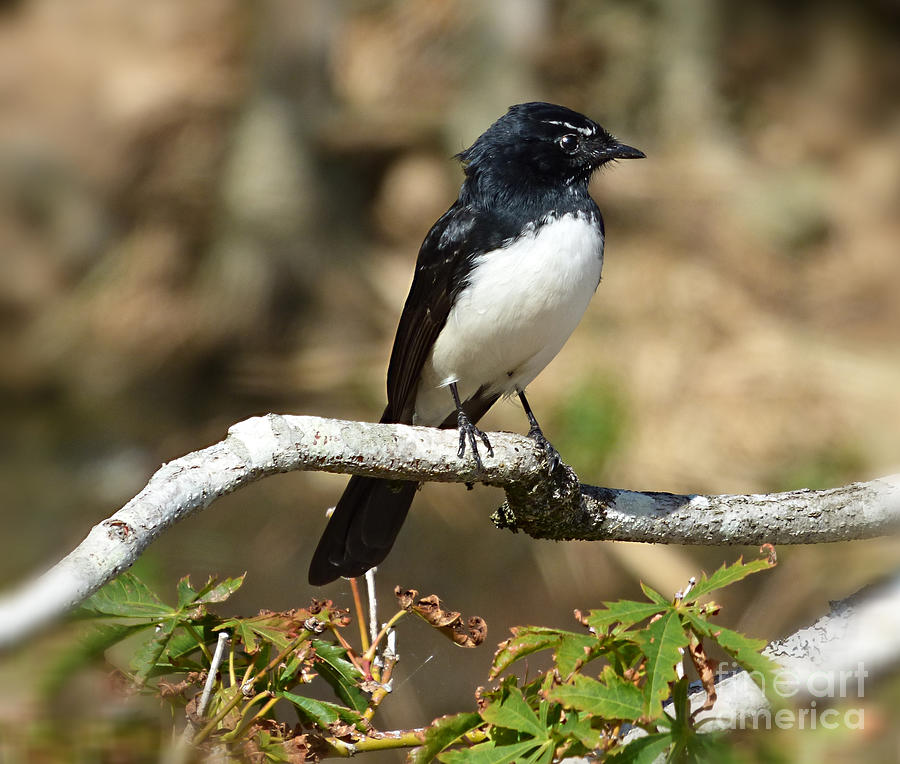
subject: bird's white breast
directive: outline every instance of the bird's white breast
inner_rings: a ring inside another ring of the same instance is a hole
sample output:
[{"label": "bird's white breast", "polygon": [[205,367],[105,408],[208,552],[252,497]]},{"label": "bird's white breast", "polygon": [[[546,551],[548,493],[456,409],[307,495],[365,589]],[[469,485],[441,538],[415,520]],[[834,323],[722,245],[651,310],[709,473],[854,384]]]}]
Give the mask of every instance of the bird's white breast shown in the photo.
[{"label": "bird's white breast", "polygon": [[425,364],[416,397],[415,422],[428,425],[439,425],[454,407],[446,386],[456,381],[462,401],[484,386],[492,393],[511,394],[529,384],[558,352],[579,322],[599,282],[602,266],[603,238],[598,225],[586,214],[566,214],[531,228],[505,246],[480,255],[474,262],[466,285],[459,294]]}]

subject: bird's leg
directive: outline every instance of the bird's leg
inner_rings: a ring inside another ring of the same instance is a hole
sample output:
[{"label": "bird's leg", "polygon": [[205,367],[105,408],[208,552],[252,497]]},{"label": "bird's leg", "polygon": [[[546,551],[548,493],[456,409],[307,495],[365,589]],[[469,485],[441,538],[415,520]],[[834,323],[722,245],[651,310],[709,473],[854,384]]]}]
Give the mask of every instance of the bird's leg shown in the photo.
[{"label": "bird's leg", "polygon": [[487,435],[473,424],[463,409],[459,396],[456,383],[451,383],[449,387],[452,394],[457,411],[459,438],[458,457],[463,458],[465,453],[467,441],[472,452],[476,467],[481,472],[484,468],[478,450],[476,436],[480,438],[487,450],[488,455],[493,457],[494,453]]},{"label": "bird's leg", "polygon": [[530,428],[528,434],[546,454],[549,462],[549,475],[554,472],[561,462],[560,455],[553,445],[546,439],[528,403],[523,390],[517,389],[518,395],[530,424]]}]

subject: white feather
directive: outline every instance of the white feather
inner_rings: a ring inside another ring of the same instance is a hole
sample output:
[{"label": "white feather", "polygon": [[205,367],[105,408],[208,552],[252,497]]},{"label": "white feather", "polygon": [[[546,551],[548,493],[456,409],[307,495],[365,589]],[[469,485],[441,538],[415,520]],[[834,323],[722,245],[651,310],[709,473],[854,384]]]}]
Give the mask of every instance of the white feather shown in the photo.
[{"label": "white feather", "polygon": [[437,426],[455,409],[447,386],[456,381],[461,399],[466,400],[484,385],[492,393],[508,395],[525,388],[556,355],[580,321],[599,282],[603,257],[603,238],[598,226],[585,214],[568,214],[542,222],[505,246],[479,256],[474,263],[466,287],[460,292],[425,364],[417,392],[414,421],[418,424]]}]

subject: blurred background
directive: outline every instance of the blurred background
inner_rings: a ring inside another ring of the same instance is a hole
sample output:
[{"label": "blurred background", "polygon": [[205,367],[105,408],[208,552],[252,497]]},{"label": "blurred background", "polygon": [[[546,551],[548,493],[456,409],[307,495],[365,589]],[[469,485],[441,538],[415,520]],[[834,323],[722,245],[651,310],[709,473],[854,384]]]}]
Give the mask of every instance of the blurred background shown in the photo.
[{"label": "blurred background", "polygon": [[[604,281],[579,330],[528,393],[545,431],[584,482],[637,489],[713,493],[826,487],[889,473],[900,465],[900,6],[891,0],[812,2],[513,0],[332,1],[8,0],[0,5],[0,395],[4,434],[0,444],[0,583],[6,588],[52,564],[143,486],[158,464],[221,439],[232,422],[269,411],[373,420],[380,415],[392,339],[422,237],[455,197],[462,173],[452,158],[514,102],[548,99],[584,112],[649,157],[601,172],[592,187],[608,228]],[[573,627],[572,610],[639,593],[639,579],[671,595],[701,569],[709,570],[752,549],[539,542],[493,529],[487,518],[503,497],[496,489],[427,485],[379,577],[383,610],[391,612],[394,584],[440,594],[453,609],[485,617],[491,631],[483,648],[461,651],[412,621],[401,628],[395,691],[380,713],[382,728],[420,726],[440,714],[472,708],[474,688],[486,682],[492,649],[515,623]],[[310,553],[346,478],[293,473],[268,479],[214,505],[155,544],[135,569],[165,594],[183,574],[249,574],[231,612],[289,608],[323,595],[350,605],[346,581],[314,592],[305,582]],[[154,705],[107,701],[98,686],[84,684],[73,698],[41,699],[32,688],[52,645],[40,641],[1,667],[0,733],[10,756],[112,761],[141,760],[136,746],[121,746],[122,724],[145,731],[150,759],[163,723]],[[898,565],[897,539],[779,549],[779,567],[723,593],[723,622],[766,640],[784,636]],[[787,761],[898,760],[900,682],[872,685],[864,731],[741,738],[748,750],[787,750]],[[507,401],[486,417],[486,429],[527,430],[519,404]],[[67,748],[45,747],[46,730]]]}]

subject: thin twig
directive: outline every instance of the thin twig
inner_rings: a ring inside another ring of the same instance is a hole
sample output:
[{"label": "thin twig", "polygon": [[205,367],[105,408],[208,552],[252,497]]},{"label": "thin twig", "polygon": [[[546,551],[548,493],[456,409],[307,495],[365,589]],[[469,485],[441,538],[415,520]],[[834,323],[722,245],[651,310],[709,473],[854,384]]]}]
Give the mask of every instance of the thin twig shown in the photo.
[{"label": "thin twig", "polygon": [[212,687],[214,686],[226,644],[229,640],[229,634],[224,631],[219,633],[215,650],[211,660],[208,674],[197,709],[197,714],[201,719],[204,715],[211,695]]},{"label": "thin twig", "polygon": [[[375,576],[376,568],[371,568],[365,574],[367,592],[369,609],[369,636],[372,643],[376,642],[378,634],[377,609],[377,597],[375,587]],[[373,654],[373,659],[370,665],[370,672],[374,680],[378,682],[382,682],[382,670],[384,663],[376,648]]]},{"label": "thin twig", "polygon": [[369,609],[369,633],[371,642],[375,642],[378,632],[377,605],[377,597],[375,585],[375,574],[378,568],[371,568],[365,574],[367,589]]}]

